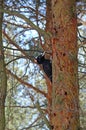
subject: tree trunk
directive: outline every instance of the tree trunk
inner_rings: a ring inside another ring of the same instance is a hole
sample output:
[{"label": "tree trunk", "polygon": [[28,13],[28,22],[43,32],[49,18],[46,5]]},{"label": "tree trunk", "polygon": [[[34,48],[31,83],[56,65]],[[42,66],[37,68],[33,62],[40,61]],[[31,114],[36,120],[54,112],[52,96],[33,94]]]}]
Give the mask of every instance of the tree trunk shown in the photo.
[{"label": "tree trunk", "polygon": [[[7,86],[6,73],[5,69],[4,56],[3,48],[2,35],[2,23],[3,15],[0,11],[0,130],[5,130],[5,105],[6,91]],[[0,8],[2,8],[3,4],[3,0],[0,0]]]},{"label": "tree trunk", "polygon": [[77,46],[77,24],[76,13],[75,0],[52,0],[52,20],[53,18],[52,27],[52,43],[53,61],[53,79],[52,98],[52,122],[51,120],[53,130],[79,130],[79,104],[78,106],[79,100],[79,95],[78,76],[78,71],[77,52],[78,47]]}]

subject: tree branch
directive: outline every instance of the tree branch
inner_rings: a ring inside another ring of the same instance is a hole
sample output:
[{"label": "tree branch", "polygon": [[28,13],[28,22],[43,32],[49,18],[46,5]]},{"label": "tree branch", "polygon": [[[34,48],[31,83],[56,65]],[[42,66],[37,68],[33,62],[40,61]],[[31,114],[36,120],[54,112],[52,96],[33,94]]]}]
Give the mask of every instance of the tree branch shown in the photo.
[{"label": "tree branch", "polygon": [[6,72],[9,74],[21,83],[29,88],[34,90],[39,93],[45,96],[46,97],[47,97],[47,93],[45,93],[45,92],[40,90],[28,83],[24,81],[20,78],[11,72],[10,70],[6,69]]},{"label": "tree branch", "polygon": [[6,13],[10,15],[14,15],[17,16],[17,17],[22,19],[33,28],[37,31],[43,36],[45,37],[43,38],[49,38],[50,36],[50,34],[45,32],[45,31],[38,27],[34,24],[32,24],[34,23],[30,21],[29,18],[25,17],[22,13],[21,15],[18,11],[12,11],[5,9],[2,8],[1,7],[0,12],[2,12]]},{"label": "tree branch", "polygon": [[45,123],[49,129],[50,130],[52,130],[52,126],[50,124],[48,120],[44,114],[39,104],[39,103],[38,101],[35,105],[38,110],[43,118]]}]

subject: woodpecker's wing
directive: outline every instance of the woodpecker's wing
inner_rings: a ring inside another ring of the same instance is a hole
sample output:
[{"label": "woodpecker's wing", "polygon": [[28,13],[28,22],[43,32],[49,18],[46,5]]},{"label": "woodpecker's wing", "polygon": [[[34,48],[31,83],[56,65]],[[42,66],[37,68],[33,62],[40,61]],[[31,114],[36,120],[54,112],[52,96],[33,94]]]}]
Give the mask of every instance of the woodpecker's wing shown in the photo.
[{"label": "woodpecker's wing", "polygon": [[52,75],[52,62],[51,64],[50,60],[45,59],[45,61],[43,63],[43,69],[47,76],[51,79]]}]

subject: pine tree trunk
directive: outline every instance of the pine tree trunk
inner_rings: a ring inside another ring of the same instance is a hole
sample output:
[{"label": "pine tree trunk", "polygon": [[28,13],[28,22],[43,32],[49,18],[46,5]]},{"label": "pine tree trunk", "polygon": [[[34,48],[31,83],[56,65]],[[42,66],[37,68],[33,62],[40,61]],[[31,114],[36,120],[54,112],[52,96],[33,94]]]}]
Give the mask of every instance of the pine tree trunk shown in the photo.
[{"label": "pine tree trunk", "polygon": [[53,130],[79,130],[79,95],[78,76],[78,71],[77,52],[77,48],[78,50],[77,43],[77,26],[76,13],[75,0],[52,0],[52,21],[53,19],[52,26],[52,42],[53,60],[53,79],[52,98],[52,122],[51,120]]},{"label": "pine tree trunk", "polygon": [[[5,130],[5,103],[6,91],[7,83],[6,78],[6,74],[4,60],[3,48],[2,35],[2,23],[3,15],[0,11],[0,130]],[[3,4],[3,0],[0,0],[0,8],[2,8]]]}]

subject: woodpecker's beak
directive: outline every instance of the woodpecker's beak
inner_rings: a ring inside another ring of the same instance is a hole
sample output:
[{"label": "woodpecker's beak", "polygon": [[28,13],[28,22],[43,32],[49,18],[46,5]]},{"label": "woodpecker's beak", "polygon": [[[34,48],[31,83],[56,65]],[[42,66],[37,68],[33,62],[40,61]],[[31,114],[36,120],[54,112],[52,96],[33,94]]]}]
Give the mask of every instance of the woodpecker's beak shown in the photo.
[{"label": "woodpecker's beak", "polygon": [[34,59],[34,62],[37,63],[37,59]]},{"label": "woodpecker's beak", "polygon": [[45,52],[43,52],[42,56],[46,55],[45,54]]}]

